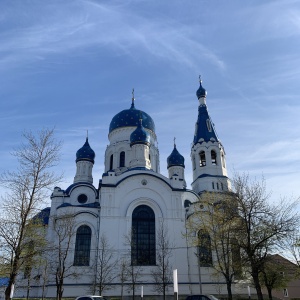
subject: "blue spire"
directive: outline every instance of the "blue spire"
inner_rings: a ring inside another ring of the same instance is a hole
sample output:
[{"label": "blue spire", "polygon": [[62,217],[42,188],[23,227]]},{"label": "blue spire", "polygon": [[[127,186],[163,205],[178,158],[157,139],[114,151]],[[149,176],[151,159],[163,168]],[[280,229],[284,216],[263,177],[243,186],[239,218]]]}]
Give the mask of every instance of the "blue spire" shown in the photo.
[{"label": "blue spire", "polygon": [[[204,142],[213,141],[218,141],[218,138],[213,124],[209,115],[205,101],[201,103],[200,104],[198,110],[198,116],[194,138],[194,144],[196,144],[202,138]],[[202,87],[202,83],[201,76],[199,76],[200,87],[199,88],[196,93],[198,99],[201,98],[205,97],[206,99],[206,90]]]},{"label": "blue spire", "polygon": [[184,162],[184,158],[178,151],[176,147],[175,141],[175,137],[174,140],[174,148],[171,154],[170,155],[167,159],[167,168],[174,166],[178,166],[185,167]]},{"label": "blue spire", "polygon": [[88,138],[87,136],[86,141],[82,148],[79,149],[76,154],[76,162],[83,160],[90,161],[93,163],[94,163],[95,155],[95,153],[90,146],[88,142]]}]

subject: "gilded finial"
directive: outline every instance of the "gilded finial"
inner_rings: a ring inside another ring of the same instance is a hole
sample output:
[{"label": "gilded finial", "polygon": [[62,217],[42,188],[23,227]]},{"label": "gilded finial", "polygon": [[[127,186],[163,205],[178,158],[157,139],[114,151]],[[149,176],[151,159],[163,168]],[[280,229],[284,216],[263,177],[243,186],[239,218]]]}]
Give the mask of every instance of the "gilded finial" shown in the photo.
[{"label": "gilded finial", "polygon": [[201,75],[199,75],[199,82],[201,85],[202,82]]},{"label": "gilded finial", "polygon": [[176,147],[176,137],[174,137],[174,147]]}]

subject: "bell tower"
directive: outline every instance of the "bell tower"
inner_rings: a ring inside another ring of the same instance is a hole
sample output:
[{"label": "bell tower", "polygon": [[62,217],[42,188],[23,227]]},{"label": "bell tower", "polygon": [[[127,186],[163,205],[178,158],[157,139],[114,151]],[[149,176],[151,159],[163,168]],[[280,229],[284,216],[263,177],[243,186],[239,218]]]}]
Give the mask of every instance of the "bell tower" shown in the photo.
[{"label": "bell tower", "polygon": [[199,194],[205,191],[212,191],[216,192],[227,191],[230,189],[230,184],[227,173],[224,148],[219,139],[207,109],[206,100],[207,92],[203,87],[201,77],[199,77],[200,86],[196,93],[199,102],[198,111],[198,118],[195,127],[195,132],[191,150],[191,157],[193,169],[193,176],[192,189]]}]

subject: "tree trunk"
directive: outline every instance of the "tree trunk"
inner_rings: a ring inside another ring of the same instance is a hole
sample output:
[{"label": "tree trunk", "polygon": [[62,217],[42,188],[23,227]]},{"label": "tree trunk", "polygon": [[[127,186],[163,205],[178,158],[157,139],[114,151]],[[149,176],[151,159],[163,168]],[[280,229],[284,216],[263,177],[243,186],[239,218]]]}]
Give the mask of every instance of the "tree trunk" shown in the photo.
[{"label": "tree trunk", "polygon": [[5,291],[5,300],[10,300],[11,288],[12,290],[12,284],[13,284],[11,280],[10,281]]},{"label": "tree trunk", "polygon": [[27,281],[27,292],[26,299],[28,300],[29,299],[30,289],[31,274],[31,271]]},{"label": "tree trunk", "polygon": [[269,300],[270,300],[274,299],[272,297],[272,288],[269,286],[267,286],[267,288]]},{"label": "tree trunk", "polygon": [[[15,283],[15,281],[17,274],[16,272],[12,272],[10,276],[9,282],[7,287],[5,291],[5,300],[10,300],[10,296],[12,289],[12,288]],[[15,261],[14,264],[15,266],[16,259],[15,257]],[[13,267],[15,271],[17,269]]]},{"label": "tree trunk", "polygon": [[258,272],[256,271],[252,273],[252,277],[254,282],[255,290],[256,288],[257,296],[258,300],[263,300],[263,296],[260,283],[259,284],[259,279]]},{"label": "tree trunk", "polygon": [[232,300],[232,295],[231,282],[230,281],[226,281],[227,289],[228,296],[228,300]]}]

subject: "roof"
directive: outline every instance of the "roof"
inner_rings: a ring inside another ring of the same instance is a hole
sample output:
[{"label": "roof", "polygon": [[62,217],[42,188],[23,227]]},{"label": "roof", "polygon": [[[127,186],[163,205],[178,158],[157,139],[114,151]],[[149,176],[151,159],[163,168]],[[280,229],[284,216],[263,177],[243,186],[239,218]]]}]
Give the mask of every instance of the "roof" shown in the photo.
[{"label": "roof", "polygon": [[141,110],[136,109],[134,105],[134,103],[133,102],[130,108],[131,109],[127,109],[123,110],[114,116],[111,121],[109,129],[109,133],[116,129],[124,127],[137,127],[139,123],[139,119],[142,119],[142,123],[143,127],[152,131],[153,132],[155,132],[155,125],[153,120],[148,114]]},{"label": "roof", "polygon": [[94,163],[95,155],[95,153],[90,146],[88,140],[88,138],[86,138],[86,141],[84,145],[77,151],[76,156],[76,162],[83,160],[92,161],[90,162]]},{"label": "roof", "polygon": [[174,143],[174,148],[171,154],[170,155],[167,159],[167,164],[168,168],[174,166],[178,166],[185,167],[184,162],[184,158],[178,151],[175,144]]},{"label": "roof", "polygon": [[7,286],[9,282],[9,278],[7,277],[0,277],[0,287],[5,286]]},{"label": "roof", "polygon": [[45,207],[47,208],[42,209],[39,213],[34,216],[33,219],[34,221],[38,221],[42,223],[44,225],[48,225],[49,221],[50,211],[51,208],[49,207]]},{"label": "roof", "polygon": [[142,124],[142,119],[140,119],[137,128],[131,133],[130,138],[130,144],[131,146],[135,144],[144,144],[149,145],[150,143],[150,134],[144,128]]},{"label": "roof", "polygon": [[196,130],[193,143],[195,144],[199,142],[199,140],[207,142],[210,141],[218,141],[218,139],[214,126],[208,113],[207,107],[206,104],[203,104],[199,106],[198,111],[198,117],[196,125]]}]

